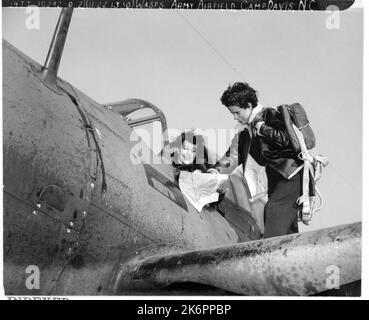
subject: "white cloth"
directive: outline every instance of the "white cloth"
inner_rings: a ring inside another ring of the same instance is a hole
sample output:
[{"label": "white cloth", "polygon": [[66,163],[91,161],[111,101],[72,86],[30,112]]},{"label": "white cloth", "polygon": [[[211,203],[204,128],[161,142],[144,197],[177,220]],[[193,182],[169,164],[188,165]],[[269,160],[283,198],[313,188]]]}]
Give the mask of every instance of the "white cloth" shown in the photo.
[{"label": "white cloth", "polygon": [[195,207],[198,212],[201,212],[202,208],[206,205],[213,202],[218,201],[219,195],[216,191],[223,182],[228,179],[228,175],[222,174],[199,173],[195,172],[193,173],[185,171],[181,171],[179,178],[179,187],[184,195],[185,195],[191,204]]},{"label": "white cloth", "polygon": [[264,108],[261,104],[259,104],[254,108],[253,108],[252,112],[248,121],[248,124],[251,124],[252,120],[253,121],[257,114],[261,112]]},{"label": "white cloth", "polygon": [[254,108],[253,108],[247,124],[245,124],[243,125],[238,122],[236,124],[235,128],[237,132],[243,131],[246,127],[249,130],[251,138],[252,136],[251,127],[251,123],[254,119],[258,113],[260,113],[263,109],[264,107],[260,104],[259,104]]},{"label": "white cloth", "polygon": [[249,200],[253,202],[259,199],[265,198],[266,201],[267,199],[268,184],[267,177],[265,171],[265,167],[259,166],[253,158],[250,155],[247,160],[244,173],[242,173],[242,166],[238,166],[235,170],[241,175],[243,174],[247,183],[250,193],[251,197]]}]

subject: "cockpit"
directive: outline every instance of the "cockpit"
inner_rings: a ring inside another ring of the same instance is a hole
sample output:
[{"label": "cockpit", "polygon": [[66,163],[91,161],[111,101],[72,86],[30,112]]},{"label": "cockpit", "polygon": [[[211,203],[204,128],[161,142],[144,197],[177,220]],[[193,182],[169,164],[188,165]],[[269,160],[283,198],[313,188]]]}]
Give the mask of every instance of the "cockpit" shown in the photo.
[{"label": "cockpit", "polygon": [[[246,181],[243,175],[236,172],[237,173],[229,175],[229,187],[224,198],[216,207],[217,211],[223,216],[234,229],[238,235],[240,242],[260,239],[263,232],[263,212],[265,203],[262,199],[252,200],[251,194]],[[145,133],[153,129],[152,125],[156,125],[157,131],[159,124],[161,134],[159,146],[159,150],[153,150],[156,154],[169,145],[168,128],[165,114],[157,107],[151,103],[140,99],[129,99],[127,100],[105,104],[110,109],[114,112],[118,113],[122,118],[138,135],[142,134],[141,138],[145,140]],[[173,166],[167,165],[171,170],[174,182]],[[142,130],[145,126],[147,130]],[[248,197],[241,196],[246,194]],[[153,149],[152,144],[149,145]]]}]

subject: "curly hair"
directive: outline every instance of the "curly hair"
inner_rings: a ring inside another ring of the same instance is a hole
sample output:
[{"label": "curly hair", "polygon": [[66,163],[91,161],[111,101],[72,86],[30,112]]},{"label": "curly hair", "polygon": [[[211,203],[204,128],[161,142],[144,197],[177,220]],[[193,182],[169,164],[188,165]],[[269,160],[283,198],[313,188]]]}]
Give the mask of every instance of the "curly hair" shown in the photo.
[{"label": "curly hair", "polygon": [[249,108],[249,102],[254,109],[257,106],[258,102],[257,92],[247,83],[237,82],[230,86],[225,90],[220,99],[223,105],[227,107],[237,105],[241,108]]},{"label": "curly hair", "polygon": [[178,164],[178,150],[182,148],[184,142],[187,141],[197,146],[197,150],[196,155],[194,162],[194,163],[207,165],[209,160],[207,147],[206,144],[205,140],[203,136],[195,133],[194,130],[187,130],[189,131],[184,131],[171,143],[171,147],[177,150],[172,156],[173,156],[175,160]]},{"label": "curly hair", "polygon": [[[174,168],[174,177],[176,182],[178,182],[180,173],[181,171],[185,171],[192,172],[196,170],[200,170],[202,172],[206,172],[208,168],[210,168],[209,162],[208,153],[205,140],[203,136],[197,134],[192,130],[190,131],[183,131],[171,144],[171,148],[173,151],[170,155],[172,159],[172,165]],[[179,160],[179,150],[182,148],[185,141],[187,141],[197,146],[196,151],[196,155],[194,160],[192,164],[182,164]]]}]

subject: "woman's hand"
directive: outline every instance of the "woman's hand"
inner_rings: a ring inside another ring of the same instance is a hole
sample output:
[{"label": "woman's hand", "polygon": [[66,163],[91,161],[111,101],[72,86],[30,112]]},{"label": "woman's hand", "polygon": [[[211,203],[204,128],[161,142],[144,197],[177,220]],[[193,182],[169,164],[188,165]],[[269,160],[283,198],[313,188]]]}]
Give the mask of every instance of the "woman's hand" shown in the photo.
[{"label": "woman's hand", "polygon": [[220,194],[225,194],[227,192],[228,188],[228,180],[226,180],[221,183],[216,191]]},{"label": "woman's hand", "polygon": [[211,168],[207,170],[207,173],[215,174],[219,174],[219,171],[215,170],[217,169]]}]

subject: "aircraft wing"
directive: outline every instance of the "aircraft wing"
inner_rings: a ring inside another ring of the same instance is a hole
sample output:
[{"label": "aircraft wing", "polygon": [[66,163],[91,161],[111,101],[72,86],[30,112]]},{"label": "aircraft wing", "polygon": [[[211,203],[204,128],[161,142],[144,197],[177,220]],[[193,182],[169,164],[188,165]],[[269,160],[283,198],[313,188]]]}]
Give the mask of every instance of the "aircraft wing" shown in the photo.
[{"label": "aircraft wing", "polygon": [[361,223],[355,223],[320,230],[242,243],[234,245],[193,251],[179,252],[164,255],[160,254],[144,258],[140,254],[121,263],[118,267],[111,283],[111,289],[113,294],[121,294],[128,291],[133,292],[157,292],[173,284],[188,283],[194,283],[206,285],[236,294],[263,296],[302,296],[311,295],[341,286],[361,279]]}]

